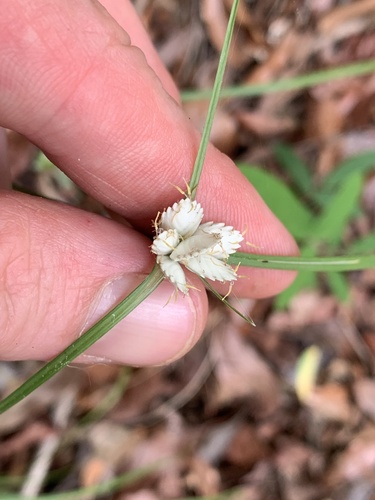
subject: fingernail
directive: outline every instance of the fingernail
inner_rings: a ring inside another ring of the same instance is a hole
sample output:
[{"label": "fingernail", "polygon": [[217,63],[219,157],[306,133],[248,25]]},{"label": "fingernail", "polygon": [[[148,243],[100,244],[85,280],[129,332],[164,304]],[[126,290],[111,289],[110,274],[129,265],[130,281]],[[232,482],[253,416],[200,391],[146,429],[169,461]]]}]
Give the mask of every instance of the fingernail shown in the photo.
[{"label": "fingernail", "polygon": [[[162,364],[181,356],[195,343],[199,334],[196,330],[197,321],[197,310],[195,302],[199,305],[199,301],[193,301],[191,297],[179,294],[176,300],[172,296],[174,289],[169,282],[164,281],[152,294],[98,341],[75,361],[80,362],[111,362],[137,366]],[[130,274],[115,280],[107,285],[100,293],[90,312],[82,333],[99,320],[142,282],[146,275],[136,274]]]}]

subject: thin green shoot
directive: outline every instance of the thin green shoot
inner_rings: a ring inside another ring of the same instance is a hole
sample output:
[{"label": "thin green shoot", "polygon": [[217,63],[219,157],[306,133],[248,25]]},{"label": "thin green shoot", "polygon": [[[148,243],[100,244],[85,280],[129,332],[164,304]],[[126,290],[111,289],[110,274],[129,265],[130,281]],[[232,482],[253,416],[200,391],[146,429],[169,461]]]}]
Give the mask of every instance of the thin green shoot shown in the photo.
[{"label": "thin green shoot", "polygon": [[253,326],[256,326],[254,322],[250,316],[247,316],[243,314],[234,307],[231,303],[226,300],[226,297],[221,296],[213,287],[207,279],[203,278],[201,278],[202,280],[205,284],[207,288],[208,289],[222,302],[230,309],[232,310],[238,315],[245,321]]},{"label": "thin green shoot", "polygon": [[225,70],[229,52],[230,45],[233,33],[239,0],[234,0],[232,6],[225,37],[222,50],[220,56],[218,67],[213,87],[210,96],[210,101],[205,124],[200,143],[191,178],[189,184],[191,191],[191,199],[195,199],[196,193],[203,168],[204,162],[212,128],[215,113],[219,99]]},{"label": "thin green shoot", "polygon": [[118,378],[108,392],[100,402],[90,411],[86,415],[80,419],[79,424],[82,425],[86,425],[102,419],[111,409],[117,405],[121,399],[125,391],[128,386],[131,379],[131,375],[132,371],[129,367],[123,367],[120,372]]},{"label": "thin green shoot", "polygon": [[[314,72],[290,78],[286,78],[275,81],[265,83],[249,85],[242,85],[226,87],[221,90],[220,97],[222,99],[226,98],[255,97],[278,92],[285,92],[303,89],[345,78],[352,78],[366,75],[375,72],[375,59],[372,59],[348,65],[341,66],[333,69],[328,69]],[[186,90],[181,93],[182,100],[185,101],[209,100],[214,90],[208,89],[202,90]]]},{"label": "thin green shoot", "polygon": [[[96,498],[105,495],[109,495],[115,493],[123,488],[131,486],[138,481],[150,475],[165,465],[165,461],[161,461],[156,464],[126,472],[122,475],[99,484],[78,489],[73,491],[67,491],[63,492],[38,495],[37,499],[54,500],[80,500],[84,498]],[[3,492],[1,495],[1,500],[24,500],[25,496],[12,493],[7,494]]]},{"label": "thin green shoot", "polygon": [[250,267],[285,270],[304,271],[323,272],[354,271],[366,269],[375,267],[375,255],[345,256],[323,257],[302,257],[280,256],[251,254],[238,252],[229,257],[228,263],[232,265],[238,265]]}]

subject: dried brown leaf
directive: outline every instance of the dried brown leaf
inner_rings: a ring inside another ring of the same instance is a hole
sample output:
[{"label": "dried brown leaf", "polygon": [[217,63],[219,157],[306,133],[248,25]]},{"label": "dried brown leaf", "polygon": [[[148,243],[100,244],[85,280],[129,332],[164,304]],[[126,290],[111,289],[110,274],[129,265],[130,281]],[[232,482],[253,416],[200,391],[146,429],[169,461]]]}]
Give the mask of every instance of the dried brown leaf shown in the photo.
[{"label": "dried brown leaf", "polygon": [[259,136],[268,137],[276,135],[280,136],[280,135],[292,132],[296,127],[296,122],[292,117],[277,115],[277,109],[274,114],[263,112],[260,110],[255,112],[247,111],[241,111],[237,113],[238,118],[240,123],[251,132],[256,134]]},{"label": "dried brown leaf", "polygon": [[358,434],[349,444],[347,448],[342,454],[338,456],[336,463],[328,477],[328,481],[331,486],[339,485],[346,481],[354,481],[358,479],[363,479],[367,476],[372,477],[375,466],[375,429],[372,427],[368,427]]},{"label": "dried brown leaf", "polygon": [[189,466],[189,471],[185,478],[186,484],[189,489],[194,491],[197,495],[216,495],[220,490],[220,483],[221,485],[220,475],[215,467],[209,464],[199,457],[194,457]]},{"label": "dried brown leaf", "polygon": [[259,438],[256,428],[248,424],[243,423],[238,429],[226,453],[226,459],[230,462],[240,467],[245,467],[249,469],[256,463],[260,461],[266,457],[268,453],[267,447]]},{"label": "dried brown leaf", "polygon": [[259,412],[265,414],[272,412],[276,409],[279,401],[278,381],[269,366],[249,343],[247,343],[234,326],[226,324],[212,337],[210,348],[210,357],[215,366],[214,372],[216,381],[216,386],[209,399],[209,407],[216,408],[231,404],[239,399],[248,398],[255,401]]},{"label": "dried brown leaf", "polygon": [[349,3],[336,8],[322,18],[319,23],[318,29],[322,34],[325,33],[330,34],[336,30],[348,30],[348,23],[352,23],[355,21],[359,22],[361,19],[368,20],[375,17],[375,0],[357,0],[359,1]]}]

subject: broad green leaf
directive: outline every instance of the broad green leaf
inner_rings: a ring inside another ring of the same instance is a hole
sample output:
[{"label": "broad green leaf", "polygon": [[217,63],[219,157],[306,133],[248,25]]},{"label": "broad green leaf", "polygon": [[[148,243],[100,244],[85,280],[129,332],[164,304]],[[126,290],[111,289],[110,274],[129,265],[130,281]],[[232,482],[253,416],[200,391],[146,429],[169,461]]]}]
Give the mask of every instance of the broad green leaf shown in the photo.
[{"label": "broad green leaf", "polygon": [[316,222],[311,228],[311,239],[315,241],[321,240],[327,243],[336,244],[340,242],[345,227],[356,210],[358,206],[360,196],[363,182],[362,176],[358,174],[353,174],[345,180],[336,194],[331,198],[331,202],[324,209]]},{"label": "broad green leaf", "polygon": [[258,167],[243,164],[238,166],[241,171],[254,186],[269,207],[292,234],[297,239],[304,239],[310,234],[311,228],[312,214],[308,208],[298,199],[288,186],[276,177]]},{"label": "broad green leaf", "polygon": [[334,273],[328,273],[325,277],[330,288],[332,292],[340,301],[345,302],[349,299],[349,288],[347,280],[345,276],[341,273],[337,273],[333,272]]},{"label": "broad green leaf", "polygon": [[295,153],[292,148],[284,144],[277,144],[274,148],[274,153],[276,158],[283,168],[290,176],[296,187],[304,194],[311,194],[312,187],[312,181],[310,171],[306,165]]},{"label": "broad green leaf", "polygon": [[372,150],[347,159],[337,166],[333,172],[325,178],[324,183],[321,189],[321,194],[324,196],[331,193],[335,187],[342,184],[350,176],[354,174],[362,174],[375,169],[375,150]]},{"label": "broad green leaf", "polygon": [[[294,282],[285,290],[276,297],[275,302],[275,307],[278,309],[284,309],[288,306],[291,299],[297,294],[301,291],[307,289],[316,289],[318,286],[318,280],[316,272],[307,271],[303,271],[298,274]],[[306,257],[313,257],[314,251],[309,247],[301,248],[301,256]]]},{"label": "broad green leaf", "polygon": [[277,309],[284,309],[288,306],[291,299],[298,293],[303,290],[308,289],[315,289],[318,287],[317,274],[313,272],[307,271],[302,271],[297,277],[293,283],[285,290],[276,297],[274,304]]},{"label": "broad green leaf", "polygon": [[375,234],[370,234],[354,242],[347,248],[346,247],[346,252],[351,255],[358,254],[365,254],[370,253],[374,254],[375,252]]}]

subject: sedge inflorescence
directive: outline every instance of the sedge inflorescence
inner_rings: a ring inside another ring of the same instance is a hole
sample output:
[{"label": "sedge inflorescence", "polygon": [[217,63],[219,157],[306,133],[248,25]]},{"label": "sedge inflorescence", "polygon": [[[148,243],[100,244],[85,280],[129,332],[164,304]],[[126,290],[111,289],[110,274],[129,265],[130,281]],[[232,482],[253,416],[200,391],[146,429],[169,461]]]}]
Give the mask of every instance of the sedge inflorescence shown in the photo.
[{"label": "sedge inflorescence", "polygon": [[175,203],[160,214],[154,224],[156,233],[150,250],[157,256],[156,260],[166,278],[174,284],[176,289],[187,295],[189,291],[183,266],[200,277],[223,282],[234,282],[237,278],[237,271],[227,263],[229,256],[237,251],[243,238],[242,234],[231,226],[227,226],[223,223],[206,222],[202,224],[203,215],[203,209],[199,203],[188,196]]}]

